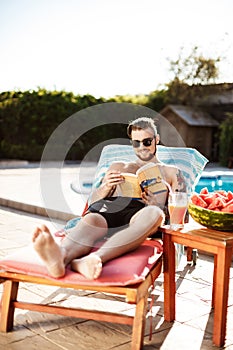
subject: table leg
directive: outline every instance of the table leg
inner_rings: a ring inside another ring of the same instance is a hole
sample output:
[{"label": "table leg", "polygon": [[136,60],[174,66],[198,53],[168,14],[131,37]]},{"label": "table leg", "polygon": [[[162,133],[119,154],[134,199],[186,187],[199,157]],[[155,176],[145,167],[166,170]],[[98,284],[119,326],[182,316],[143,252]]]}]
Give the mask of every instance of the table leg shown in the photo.
[{"label": "table leg", "polygon": [[232,251],[232,247],[227,247],[225,246],[218,249],[218,252],[215,258],[215,266],[214,271],[215,274],[214,279],[215,283],[214,290],[214,321],[213,338],[213,342],[215,345],[220,347],[224,345],[226,332],[226,323],[227,309],[229,286],[229,271],[231,263]]},{"label": "table leg", "polygon": [[217,260],[217,256],[215,253],[214,258],[214,265],[213,280],[212,295],[212,305],[211,303],[212,308],[214,308],[215,292],[216,276]]},{"label": "table leg", "polygon": [[193,262],[193,248],[189,247],[187,247],[187,262],[189,262],[189,263]]},{"label": "table leg", "polygon": [[175,295],[176,291],[175,272],[175,246],[173,242],[172,243],[171,235],[165,233],[163,239],[163,244],[164,266],[164,316],[165,320],[170,322],[175,320]]}]

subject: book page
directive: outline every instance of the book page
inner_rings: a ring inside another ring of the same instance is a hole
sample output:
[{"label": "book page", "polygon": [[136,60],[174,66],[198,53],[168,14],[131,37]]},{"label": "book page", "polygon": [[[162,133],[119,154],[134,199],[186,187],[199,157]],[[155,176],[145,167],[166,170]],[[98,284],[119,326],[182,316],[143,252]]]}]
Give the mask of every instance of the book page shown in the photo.
[{"label": "book page", "polygon": [[162,182],[162,178],[161,173],[159,168],[156,164],[152,163],[149,163],[137,171],[138,180],[141,185],[145,190],[147,189],[154,193],[159,193],[167,191],[167,189],[166,185]]},{"label": "book page", "polygon": [[126,173],[122,173],[123,177],[124,175],[125,182],[120,184],[119,187],[121,191],[121,195],[127,197],[137,198],[141,198],[141,189],[138,180],[137,176],[134,174]]}]

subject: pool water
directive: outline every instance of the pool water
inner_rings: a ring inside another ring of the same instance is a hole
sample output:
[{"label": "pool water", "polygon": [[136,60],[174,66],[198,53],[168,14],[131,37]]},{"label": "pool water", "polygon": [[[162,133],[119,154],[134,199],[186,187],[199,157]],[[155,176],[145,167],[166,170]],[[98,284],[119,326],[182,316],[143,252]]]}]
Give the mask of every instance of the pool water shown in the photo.
[{"label": "pool water", "polygon": [[209,192],[212,192],[218,190],[232,191],[233,193],[233,175],[225,175],[207,176],[205,175],[200,178],[199,181],[195,187],[195,192],[200,193],[200,190],[205,187],[207,187]]}]

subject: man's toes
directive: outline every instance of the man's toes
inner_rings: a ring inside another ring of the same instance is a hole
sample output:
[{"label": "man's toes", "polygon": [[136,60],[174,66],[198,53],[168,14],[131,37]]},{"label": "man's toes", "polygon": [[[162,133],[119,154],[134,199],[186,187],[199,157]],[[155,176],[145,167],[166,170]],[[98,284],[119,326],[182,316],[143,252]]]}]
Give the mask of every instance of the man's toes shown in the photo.
[{"label": "man's toes", "polygon": [[33,233],[32,239],[33,241],[33,243],[40,234],[41,234],[42,230],[38,227],[36,227]]},{"label": "man's toes", "polygon": [[43,232],[50,233],[50,231],[46,225],[42,224],[41,227],[41,229]]},{"label": "man's toes", "polygon": [[102,271],[102,264],[100,261],[96,266],[94,272],[93,279],[97,279],[100,275]]}]

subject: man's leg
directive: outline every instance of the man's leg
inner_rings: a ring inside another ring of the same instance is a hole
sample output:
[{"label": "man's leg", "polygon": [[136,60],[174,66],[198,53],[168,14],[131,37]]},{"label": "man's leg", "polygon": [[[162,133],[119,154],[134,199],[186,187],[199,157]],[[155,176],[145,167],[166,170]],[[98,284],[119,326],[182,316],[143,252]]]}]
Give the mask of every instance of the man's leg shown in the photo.
[{"label": "man's leg", "polygon": [[[57,244],[46,226],[44,225],[40,228],[36,228],[32,239],[34,244],[34,248],[42,259],[46,266],[50,275],[57,278],[65,275],[65,266],[71,262],[75,258],[83,256],[90,252],[95,242],[105,236],[108,228],[106,220],[99,214],[93,213],[89,213],[83,217],[75,227],[69,230],[65,238],[62,240],[60,245]],[[101,261],[99,257],[95,255],[96,256],[92,256],[92,261],[93,265],[96,265],[95,270],[99,267],[101,268]]]},{"label": "man's leg", "polygon": [[[116,233],[104,243],[104,245],[95,252],[92,256],[94,255],[100,258],[103,263],[113,259],[137,248],[145,239],[153,233],[157,231],[158,227],[163,223],[164,217],[163,211],[159,208],[155,206],[147,206],[135,214],[131,219],[128,227]],[[80,259],[74,259],[71,264],[72,269],[81,273],[85,275],[83,270],[86,265],[90,266],[89,267],[89,271],[88,278],[93,279],[98,277],[97,272],[95,275],[91,275],[91,266],[93,262],[89,255],[88,255]],[[101,269],[98,269],[99,273],[101,273]]]}]

